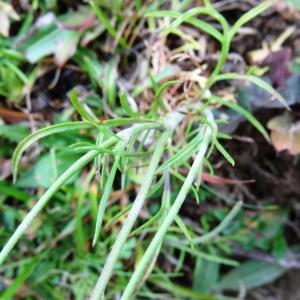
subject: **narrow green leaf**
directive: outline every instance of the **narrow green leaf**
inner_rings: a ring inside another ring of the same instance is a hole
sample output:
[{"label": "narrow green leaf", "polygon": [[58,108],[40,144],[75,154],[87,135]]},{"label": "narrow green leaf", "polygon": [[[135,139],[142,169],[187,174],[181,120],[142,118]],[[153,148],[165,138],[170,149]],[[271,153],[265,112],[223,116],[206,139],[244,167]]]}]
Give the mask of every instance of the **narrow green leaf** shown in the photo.
[{"label": "narrow green leaf", "polygon": [[228,290],[239,291],[241,287],[248,290],[253,288],[258,287],[271,282],[280,276],[285,272],[284,268],[280,266],[261,261],[256,261],[252,260],[254,261],[249,261],[242,264],[225,275],[217,286],[217,288],[224,290]]},{"label": "narrow green leaf", "polygon": [[73,105],[77,112],[81,115],[84,120],[94,123],[95,121],[95,120],[83,106],[81,102],[79,100],[77,94],[78,96],[78,92],[76,88],[75,88],[71,90],[70,95],[70,99]]},{"label": "narrow green leaf", "polygon": [[219,103],[230,108],[231,109],[239,113],[250,123],[265,137],[268,142],[269,140],[269,136],[267,132],[263,126],[251,113],[241,106],[237,104],[226,100],[216,96],[212,96],[207,99],[211,99],[214,100]]},{"label": "narrow green leaf", "polygon": [[75,219],[72,219],[75,221],[74,230],[75,230],[74,234],[74,238],[77,252],[80,257],[83,257],[85,253],[85,247],[87,240],[84,229],[83,218],[82,213],[84,208],[83,204],[84,204],[85,197],[89,190],[92,181],[94,176],[95,170],[94,168],[91,168],[84,181],[78,188],[80,192],[79,195],[77,202],[76,209]]},{"label": "narrow green leaf", "polygon": [[192,237],[188,229],[182,219],[181,219],[178,214],[175,218],[175,221],[178,226],[181,230],[185,236],[190,245],[191,250],[194,251],[195,249],[195,245]]},{"label": "narrow green leaf", "polygon": [[67,122],[59,124],[49,126],[45,128],[43,128],[31,134],[21,141],[15,150],[12,159],[12,167],[14,182],[16,181],[18,170],[19,163],[22,155],[24,151],[34,143],[40,139],[53,134],[74,130],[90,128],[92,125],[91,126],[90,122],[87,122],[83,121],[85,122]]},{"label": "narrow green leaf", "polygon": [[120,118],[110,119],[103,121],[98,122],[95,124],[99,125],[103,125],[107,127],[115,127],[127,125],[130,125],[134,123],[157,123],[157,121],[150,119],[138,117],[132,117],[130,118]]},{"label": "narrow green leaf", "polygon": [[[158,83],[163,80],[165,80],[173,76],[177,73],[177,69],[176,66],[172,65],[166,65],[164,69],[160,72],[156,74],[152,77],[156,83]],[[139,85],[133,90],[132,95],[134,97],[136,97],[141,94],[144,90],[153,86],[153,82],[152,82],[149,77],[148,79],[144,81],[141,85]]]},{"label": "narrow green leaf", "polygon": [[231,223],[233,219],[238,213],[242,207],[243,203],[242,201],[238,201],[231,210],[225,217],[219,225],[207,233],[201,236],[197,237],[193,240],[195,244],[206,243],[210,241],[216,237]]},{"label": "narrow green leaf", "polygon": [[181,297],[178,299],[183,299],[204,300],[220,300],[220,297],[206,294],[199,292],[193,289],[187,288],[184,286],[178,285],[168,279],[170,278],[161,279],[163,278],[157,278],[153,277],[152,279],[150,276],[149,281],[150,282],[159,287],[163,290],[170,292],[174,297]]},{"label": "narrow green leaf", "polygon": [[25,85],[28,84],[29,80],[28,78],[22,70],[14,63],[9,60],[3,60],[3,64],[7,66],[10,70],[16,74],[17,76]]},{"label": "narrow green leaf", "polygon": [[220,144],[216,138],[214,140],[214,144],[218,150],[231,165],[233,166],[235,165],[235,161],[234,160],[224,147]]},{"label": "narrow green leaf", "polygon": [[[199,19],[190,16],[187,18],[185,18],[184,22],[191,24],[200,29],[204,32],[210,35],[217,40],[217,41],[222,42],[223,38],[222,34],[210,24]],[[178,18],[184,14],[178,12],[172,11],[162,11],[164,10],[160,11],[150,12],[145,15],[147,17],[153,17],[158,18],[165,17],[174,18]]]},{"label": "narrow green leaf", "polygon": [[[94,165],[97,175],[100,170],[101,165],[101,161],[102,155],[98,155],[94,160]],[[99,132],[96,138],[96,146],[100,146],[102,143],[104,139],[104,136],[102,132]]]},{"label": "narrow green leaf", "polygon": [[[100,6],[95,3],[95,1],[90,1],[90,4],[93,11],[101,23],[105,28],[110,35],[114,38],[118,37],[117,36],[117,31],[110,23],[110,21],[101,9]],[[128,47],[127,43],[122,36],[119,39],[119,43],[122,47],[126,48]]]},{"label": "narrow green leaf", "polygon": [[246,13],[241,16],[235,23],[232,27],[229,34],[230,34],[230,38],[232,38],[242,26],[251,20],[259,15],[271,6],[277,1],[275,0],[267,0],[267,1],[260,3],[262,4],[256,5]]},{"label": "narrow green leaf", "polygon": [[29,277],[32,272],[35,265],[35,261],[33,260],[32,260],[24,266],[23,270],[18,274],[14,280],[4,292],[2,293],[1,298],[3,300],[8,300],[15,299],[14,295],[15,295],[22,286],[25,280]]},{"label": "narrow green leaf", "polygon": [[[184,182],[185,178],[186,177],[175,170],[171,169],[170,172],[177,178],[183,182]],[[192,185],[191,186],[191,190],[195,198],[197,203],[201,202],[200,201],[198,193],[196,188],[195,188],[194,184]]]},{"label": "narrow green leaf", "polygon": [[113,152],[112,150],[101,147],[98,146],[91,143],[83,142],[79,142],[72,145],[68,147],[72,149],[75,151],[80,152],[78,151],[87,152],[93,150],[97,151],[100,153],[113,154]]},{"label": "narrow green leaf", "polygon": [[164,29],[163,34],[167,35],[168,34],[173,30],[179,26],[191,17],[192,17],[199,14],[203,14],[210,15],[210,11],[208,8],[204,7],[196,7],[191,9],[177,17],[175,21],[174,21],[168,26]]},{"label": "narrow green leaf", "polygon": [[144,232],[154,224],[158,222],[163,215],[163,211],[161,208],[153,217],[148,220],[143,224],[132,232],[131,235],[132,236],[139,234],[142,232]]},{"label": "narrow green leaf", "polygon": [[169,81],[161,85],[158,89],[155,96],[155,99],[152,104],[150,114],[155,116],[158,110],[159,105],[163,111],[167,112],[166,108],[162,100],[162,93],[168,88],[174,84],[181,82],[178,80],[171,80],[173,81]]},{"label": "narrow green leaf", "polygon": [[201,141],[200,139],[202,135],[200,134],[196,137],[183,148],[178,151],[178,152],[163,163],[159,168],[156,173],[158,174],[173,166],[174,165],[181,165],[191,157],[199,145]]},{"label": "narrow green leaf", "polygon": [[1,195],[4,195],[12,197],[15,199],[25,202],[32,198],[32,195],[29,194],[23,191],[17,187],[15,186],[13,186],[8,183],[4,181],[0,181],[0,191]]},{"label": "narrow green leaf", "polygon": [[105,66],[104,71],[105,84],[103,85],[104,95],[105,93],[105,98],[109,104],[111,109],[114,109],[116,106],[116,93],[117,87],[116,83],[117,79],[117,74],[116,70],[117,66],[117,62],[114,60],[112,60]]},{"label": "narrow green leaf", "polygon": [[182,244],[180,240],[172,238],[166,236],[166,243],[173,247],[186,252],[196,257],[199,257],[204,259],[208,261],[214,262],[230,266],[238,266],[239,264],[238,262],[232,259],[229,259],[222,257],[216,255],[208,254],[199,250],[197,247],[195,251],[192,250],[188,247]]},{"label": "narrow green leaf", "polygon": [[138,115],[137,112],[133,111],[133,109],[131,107],[127,98],[126,92],[125,91],[121,91],[119,94],[119,96],[121,104],[122,107],[129,116],[134,117]]},{"label": "narrow green leaf", "polygon": [[113,183],[115,179],[116,173],[121,155],[124,148],[124,145],[119,145],[117,148],[117,154],[115,157],[114,162],[111,169],[105,185],[103,193],[100,202],[98,210],[95,231],[92,244],[94,247],[99,237],[102,224],[104,215],[106,209],[110,194],[111,194]]},{"label": "narrow green leaf", "polygon": [[129,205],[114,216],[107,221],[109,222],[105,225],[105,229],[109,228],[111,225],[127,213],[131,208],[133,204],[129,204]]},{"label": "narrow green leaf", "polygon": [[279,93],[271,86],[266,82],[260,78],[253,75],[245,75],[234,73],[227,73],[225,74],[221,74],[217,76],[216,75],[215,81],[230,80],[246,80],[251,82],[255,84],[259,87],[267,91],[284,106],[289,110],[291,110],[285,100],[280,93]]}]

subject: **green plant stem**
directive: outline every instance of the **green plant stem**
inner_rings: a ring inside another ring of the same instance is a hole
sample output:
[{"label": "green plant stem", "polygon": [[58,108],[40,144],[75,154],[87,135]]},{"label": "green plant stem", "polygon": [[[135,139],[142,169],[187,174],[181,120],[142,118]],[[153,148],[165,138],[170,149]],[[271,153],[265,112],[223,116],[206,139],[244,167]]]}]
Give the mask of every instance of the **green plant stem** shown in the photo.
[{"label": "green plant stem", "polygon": [[219,235],[230,223],[239,212],[242,207],[243,203],[242,201],[238,201],[234,206],[232,209],[226,216],[219,225],[209,232],[208,233],[194,239],[193,240],[194,243],[197,244],[204,243],[209,241],[213,239]]},{"label": "green plant stem", "polygon": [[79,257],[83,257],[83,256],[85,252],[85,248],[86,240],[84,235],[82,211],[83,209],[83,204],[90,184],[95,174],[95,167],[93,167],[89,172],[86,177],[83,183],[83,186],[80,187],[80,192],[77,203],[75,219],[75,228],[74,241],[75,239],[77,253]]},{"label": "green plant stem", "polygon": [[[159,225],[162,223],[167,213],[170,206],[171,194],[170,179],[170,175],[168,171],[165,171],[164,184],[164,191],[162,197],[161,211],[161,215],[162,215],[159,221]],[[164,241],[162,241],[157,249],[151,262],[147,267],[147,268],[144,273],[144,275],[142,279],[139,283],[136,289],[140,289],[143,285],[144,283],[152,272],[154,268],[160,252],[163,242]]]},{"label": "green plant stem", "polygon": [[96,222],[94,237],[93,239],[92,246],[96,246],[95,245],[99,237],[102,224],[105,212],[109,198],[113,185],[115,178],[119,162],[121,157],[121,153],[123,152],[124,148],[124,144],[122,144],[117,150],[118,152],[114,158],[114,160],[111,170],[110,168],[110,173],[106,182],[102,196],[99,205]]},{"label": "green plant stem", "polygon": [[203,135],[203,139],[199,147],[198,152],[191,168],[175,201],[165,218],[147,249],[137,268],[134,272],[120,300],[129,300],[133,299],[132,295],[134,294],[135,288],[142,279],[144,274],[147,267],[150,263],[163,239],[169,227],[173,222],[177,215],[197,175],[199,175],[199,169],[201,172],[201,168],[210,140],[211,140],[212,130],[209,126],[206,125]]},{"label": "green plant stem", "polygon": [[217,64],[209,78],[207,82],[205,90],[208,90],[215,82],[216,77],[219,75],[222,70],[227,58],[230,48],[231,41],[227,33],[224,33],[224,41],[223,39],[220,55],[220,57]]},{"label": "green plant stem", "polygon": [[34,219],[39,213],[47,203],[54,194],[73,174],[78,171],[88,163],[95,157],[98,155],[98,151],[92,150],[86,154],[77,161],[58,178],[53,184],[38,201],[31,210],[26,216],[17,228],[13,234],[3,248],[0,253],[0,266],[8,255],[20,238],[25,232]]},{"label": "green plant stem", "polygon": [[122,248],[132,229],[144,203],[146,197],[149,190],[160,160],[165,148],[165,144],[168,138],[169,132],[164,132],[157,143],[154,153],[152,157],[146,174],[145,179],[139,191],[131,209],[115,242],[108,256],[105,264],[91,296],[91,300],[96,300],[101,299],[110,278],[113,272],[114,267],[117,261]]},{"label": "green plant stem", "polygon": [[[0,267],[8,255],[20,238],[23,235],[34,219],[40,212],[44,207],[57,190],[75,173],[81,169],[99,154],[99,151],[93,150],[87,153],[78,160],[61,175],[45,193],[37,202],[31,210],[26,216],[9,239],[5,245],[2,249],[0,253]],[[116,139],[112,137],[102,144],[103,147],[109,147],[115,143]]]}]

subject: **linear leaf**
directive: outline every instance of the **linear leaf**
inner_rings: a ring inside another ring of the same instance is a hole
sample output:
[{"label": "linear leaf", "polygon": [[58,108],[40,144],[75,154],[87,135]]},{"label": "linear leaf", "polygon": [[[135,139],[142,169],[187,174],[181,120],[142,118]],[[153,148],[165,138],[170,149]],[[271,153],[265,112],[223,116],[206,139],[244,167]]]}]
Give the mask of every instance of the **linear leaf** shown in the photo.
[{"label": "linear leaf", "polygon": [[92,122],[92,123],[95,122],[94,118],[90,115],[88,111],[84,108],[82,104],[79,100],[77,94],[78,96],[78,92],[76,88],[74,88],[70,93],[70,99],[73,105],[77,112],[81,115],[84,120]]},{"label": "linear leaf", "polygon": [[116,149],[118,150],[108,177],[106,182],[99,206],[98,211],[95,230],[92,246],[93,245],[94,247],[99,237],[102,224],[104,215],[106,209],[110,194],[111,194],[113,184],[118,166],[124,146],[123,144]]},{"label": "linear leaf", "polygon": [[251,82],[255,84],[268,92],[283,105],[289,110],[291,109],[289,107],[282,95],[279,93],[271,86],[266,82],[260,78],[252,75],[245,75],[234,73],[225,73],[227,74],[223,74],[216,76],[215,81],[228,80],[246,80]]},{"label": "linear leaf", "polygon": [[36,261],[32,259],[30,262],[25,265],[23,269],[17,276],[14,280],[4,292],[2,293],[1,298],[2,300],[6,300],[15,299],[16,294],[20,289],[24,283],[25,281],[30,275],[33,271],[36,264]]},{"label": "linear leaf", "polygon": [[150,113],[151,115],[155,115],[157,112],[159,106],[166,112],[167,112],[166,108],[162,100],[162,93],[168,88],[174,84],[181,82],[178,80],[171,80],[173,81],[168,81],[160,86],[157,91],[155,97],[155,99],[151,107],[151,111]]},{"label": "linear leaf", "polygon": [[131,106],[127,98],[126,92],[125,91],[121,91],[119,94],[119,96],[121,104],[122,107],[129,116],[133,117],[138,115],[137,112],[134,111]]},{"label": "linear leaf", "polygon": [[89,128],[92,126],[91,123],[83,121],[84,122],[66,122],[59,124],[49,126],[36,131],[25,138],[21,141],[15,150],[12,159],[12,167],[14,183],[16,181],[19,163],[22,155],[24,151],[34,143],[40,139],[53,134],[64,132],[72,130],[76,130],[80,129]]},{"label": "linear leaf", "polygon": [[[221,33],[211,25],[209,23],[205,22],[193,17],[189,16],[188,18],[185,18],[184,22],[191,24],[200,29],[204,32],[210,35],[220,42],[224,39]],[[150,12],[145,15],[147,17],[154,17],[158,18],[163,17],[177,18],[183,15],[183,14],[178,12],[172,11],[157,11],[153,12]]]},{"label": "linear leaf", "polygon": [[267,132],[266,130],[260,122],[247,110],[241,106],[237,104],[226,100],[216,96],[213,96],[208,98],[214,100],[217,102],[223,105],[228,107],[233,110],[239,113],[261,133],[269,142],[269,137]]},{"label": "linear leaf", "polygon": [[260,14],[267,9],[277,1],[275,0],[267,0],[267,1],[260,3],[262,4],[257,5],[252,9],[246,13],[241,16],[235,23],[232,27],[230,31],[230,37],[232,38],[241,27],[248,22]]},{"label": "linear leaf", "polygon": [[251,260],[253,261],[248,261],[242,264],[225,275],[221,280],[216,288],[228,290],[239,291],[241,287],[248,289],[255,288],[273,281],[280,276],[285,272],[284,268],[275,264],[259,261]]},{"label": "linear leaf", "polygon": [[181,230],[185,236],[190,245],[191,250],[194,251],[195,249],[195,245],[192,237],[187,227],[183,221],[178,214],[175,218],[175,221],[178,226]]},{"label": "linear leaf", "polygon": [[161,173],[168,168],[169,168],[175,164],[182,164],[190,158],[193,154],[200,142],[201,142],[200,137],[202,135],[199,135],[192,140],[192,141],[187,144],[187,146],[179,150],[176,154],[171,157],[160,166],[156,173]]},{"label": "linear leaf", "polygon": [[218,150],[231,165],[233,166],[235,165],[235,161],[234,160],[224,147],[220,144],[216,138],[214,140],[214,144]]}]

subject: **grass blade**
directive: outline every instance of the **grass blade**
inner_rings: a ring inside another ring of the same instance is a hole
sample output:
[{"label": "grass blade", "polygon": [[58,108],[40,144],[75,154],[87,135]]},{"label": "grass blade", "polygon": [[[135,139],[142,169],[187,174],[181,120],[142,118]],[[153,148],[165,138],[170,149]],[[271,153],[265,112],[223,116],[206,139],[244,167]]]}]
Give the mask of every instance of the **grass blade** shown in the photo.
[{"label": "grass blade", "polygon": [[129,116],[134,117],[138,115],[136,111],[133,110],[127,98],[126,92],[125,91],[121,91],[119,94],[119,96],[121,104],[122,107]]},{"label": "grass blade", "polygon": [[216,237],[217,236],[226,228],[233,219],[239,212],[242,207],[243,203],[242,201],[238,201],[234,206],[232,209],[222,221],[219,225],[208,233],[201,236],[192,240],[196,244],[204,243],[209,241]]},{"label": "grass blade", "polygon": [[[110,23],[109,19],[106,17],[104,13],[100,8],[95,2],[96,1],[90,1],[90,4],[93,11],[101,23],[105,28],[110,35],[114,38],[118,37],[117,36],[117,30],[114,29]],[[128,47],[127,43],[122,36],[119,39],[119,43],[123,48],[127,48]]]},{"label": "grass blade", "polygon": [[14,299],[14,297],[18,291],[22,286],[25,281],[30,275],[32,273],[35,266],[35,261],[33,260],[31,261],[25,265],[23,269],[9,286],[1,295],[1,299],[4,300],[9,300]]},{"label": "grass blade", "polygon": [[57,190],[72,176],[79,170],[92,160],[99,152],[94,151],[90,151],[85,155],[78,160],[57,179],[53,184],[43,195],[36,203],[17,228],[13,234],[2,249],[0,253],[0,265],[2,264],[13,248],[20,238],[25,232],[28,228],[32,222],[44,207]]},{"label": "grass blade", "polygon": [[191,250],[194,251],[195,249],[195,244],[191,235],[187,227],[181,218],[177,215],[175,219],[175,221],[176,223],[183,233],[190,245]]},{"label": "grass blade", "polygon": [[89,189],[89,186],[94,176],[95,170],[96,169],[92,168],[87,175],[83,183],[80,187],[80,193],[78,198],[76,208],[75,223],[74,230],[75,228],[74,238],[76,246],[76,250],[79,257],[83,257],[85,252],[85,247],[87,240],[84,233],[83,222],[82,212],[83,210],[83,204],[85,199],[85,195],[86,195]]}]

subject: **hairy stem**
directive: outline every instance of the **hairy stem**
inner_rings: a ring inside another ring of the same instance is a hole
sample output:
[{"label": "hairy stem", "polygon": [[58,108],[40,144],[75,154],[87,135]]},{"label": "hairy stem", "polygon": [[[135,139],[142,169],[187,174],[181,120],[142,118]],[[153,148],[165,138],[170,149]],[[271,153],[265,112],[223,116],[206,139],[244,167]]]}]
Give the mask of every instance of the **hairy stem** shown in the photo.
[{"label": "hairy stem", "polygon": [[109,254],[100,276],[96,284],[91,297],[91,300],[96,300],[101,299],[104,293],[106,287],[110,278],[121,251],[131,231],[140,212],[152,183],[153,178],[157,169],[159,162],[164,151],[165,146],[168,136],[169,132],[164,132],[158,142],[156,146],[155,151],[150,162],[144,181],[139,191],[132,207],[128,215]]},{"label": "hairy stem", "polygon": [[172,223],[176,217],[197,175],[201,169],[202,163],[210,141],[211,140],[212,130],[210,127],[206,126],[203,135],[203,139],[201,143],[197,154],[192,166],[174,203],[165,218],[147,249],[137,268],[134,272],[122,296],[121,300],[131,300],[136,288],[138,284],[142,279],[145,271],[151,262],[167,231],[169,227]]}]

